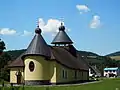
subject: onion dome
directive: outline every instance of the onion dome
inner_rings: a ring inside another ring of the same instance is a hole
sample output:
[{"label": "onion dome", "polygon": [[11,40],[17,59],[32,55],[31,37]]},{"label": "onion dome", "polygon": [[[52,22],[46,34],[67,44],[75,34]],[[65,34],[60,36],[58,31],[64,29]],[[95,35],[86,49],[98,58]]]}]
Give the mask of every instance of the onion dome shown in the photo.
[{"label": "onion dome", "polygon": [[60,28],[59,26],[59,31],[64,31],[65,29],[65,25],[64,27],[62,22]]},{"label": "onion dome", "polygon": [[36,35],[37,34],[41,34],[41,30],[38,25],[36,29],[35,30]]}]

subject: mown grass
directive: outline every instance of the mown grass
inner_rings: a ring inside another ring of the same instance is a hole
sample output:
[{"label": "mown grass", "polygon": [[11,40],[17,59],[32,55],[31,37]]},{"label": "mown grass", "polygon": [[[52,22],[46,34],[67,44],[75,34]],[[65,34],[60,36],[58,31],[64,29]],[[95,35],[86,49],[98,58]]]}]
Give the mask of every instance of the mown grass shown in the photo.
[{"label": "mown grass", "polygon": [[61,88],[57,87],[51,87],[51,90],[116,90],[117,87],[119,90],[120,90],[120,79],[104,79],[103,82],[97,83],[87,84],[74,86],[60,87]]},{"label": "mown grass", "polygon": [[[120,90],[120,78],[116,78],[118,79],[104,79],[102,82],[89,84],[80,85],[76,85],[64,86],[51,86],[47,87],[33,86],[26,86],[25,85],[24,90],[116,90],[117,87],[117,90]],[[13,87],[17,89],[12,89],[15,90],[23,90],[23,87]],[[4,90],[13,90],[9,88],[11,87],[5,87]]]},{"label": "mown grass", "polygon": [[[7,81],[4,81],[4,84],[11,84]],[[3,84],[3,81],[0,81],[0,84]]]}]

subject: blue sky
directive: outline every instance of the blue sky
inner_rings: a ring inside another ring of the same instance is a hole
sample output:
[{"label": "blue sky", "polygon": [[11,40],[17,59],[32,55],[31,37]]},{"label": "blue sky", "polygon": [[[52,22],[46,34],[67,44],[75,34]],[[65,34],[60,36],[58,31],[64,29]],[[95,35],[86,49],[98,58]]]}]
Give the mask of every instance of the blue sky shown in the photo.
[{"label": "blue sky", "polygon": [[120,5],[120,0],[18,0],[1,0],[0,5],[0,37],[6,44],[7,50],[21,49],[26,48],[29,44],[34,35],[34,30],[36,27],[38,20],[39,22],[39,26],[42,28],[43,32],[43,36],[47,43],[50,44],[54,37],[57,32],[57,28],[62,18],[66,27],[66,31],[73,41],[74,42],[74,46],[79,50],[88,51],[94,52],[98,54],[103,55],[113,52],[118,51],[120,51],[120,19],[119,21],[120,13],[120,9],[119,11]]}]

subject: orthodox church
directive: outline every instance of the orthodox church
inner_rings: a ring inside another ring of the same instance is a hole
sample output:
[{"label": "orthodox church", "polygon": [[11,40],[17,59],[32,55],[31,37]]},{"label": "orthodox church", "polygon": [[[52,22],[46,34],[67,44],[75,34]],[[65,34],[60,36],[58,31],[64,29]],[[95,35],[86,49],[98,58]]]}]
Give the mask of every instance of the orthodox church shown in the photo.
[{"label": "orthodox church", "polygon": [[42,85],[55,84],[70,83],[86,81],[89,79],[89,67],[82,57],[78,52],[74,46],[72,41],[69,37],[65,31],[65,27],[61,22],[61,26],[59,27],[59,31],[51,43],[53,45],[48,45],[42,36],[42,34],[41,36],[42,31],[39,26],[35,29],[35,35],[32,40],[25,52],[22,54],[15,60],[10,64],[8,66],[10,70],[10,83],[16,84],[35,85]]}]

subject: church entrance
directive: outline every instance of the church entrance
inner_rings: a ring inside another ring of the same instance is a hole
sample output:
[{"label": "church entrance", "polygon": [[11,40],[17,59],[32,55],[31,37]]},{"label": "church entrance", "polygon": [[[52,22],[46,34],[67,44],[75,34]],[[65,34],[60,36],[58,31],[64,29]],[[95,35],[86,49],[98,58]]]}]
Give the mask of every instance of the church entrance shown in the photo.
[{"label": "church entrance", "polygon": [[17,75],[17,84],[20,84],[21,82],[21,75]]},{"label": "church entrance", "polygon": [[19,70],[16,72],[17,84],[20,84],[21,82],[21,75],[22,77],[20,70]]}]

